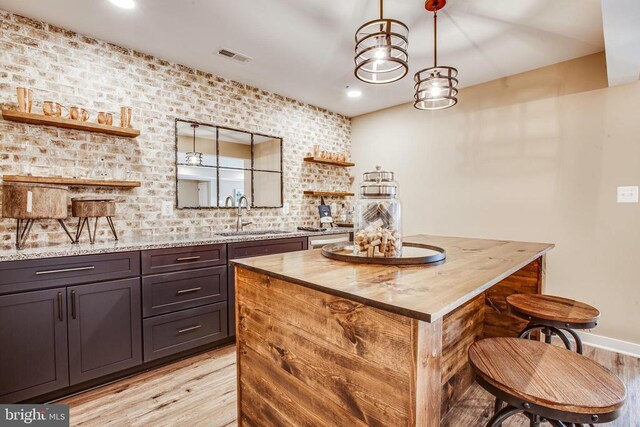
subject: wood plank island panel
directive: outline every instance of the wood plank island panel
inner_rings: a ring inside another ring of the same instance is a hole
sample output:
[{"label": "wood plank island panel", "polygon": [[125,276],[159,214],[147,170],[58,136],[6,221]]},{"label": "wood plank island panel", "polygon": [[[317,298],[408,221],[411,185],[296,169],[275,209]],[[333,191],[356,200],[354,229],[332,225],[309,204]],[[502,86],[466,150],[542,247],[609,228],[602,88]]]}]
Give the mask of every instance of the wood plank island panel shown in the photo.
[{"label": "wood plank island panel", "polygon": [[[467,360],[467,350],[472,343],[482,338],[485,325],[485,293],[477,296],[443,318],[430,323],[391,313],[239,267],[236,271],[238,337],[237,344],[240,425],[367,425],[438,426],[441,419],[459,400],[474,381]],[[515,282],[506,279],[494,286],[505,288]],[[522,270],[526,271],[534,267],[526,266]],[[514,287],[513,292],[524,291]]]},{"label": "wood plank island panel", "polygon": [[2,115],[5,120],[16,122],[38,125],[43,125],[99,133],[128,138],[135,138],[140,135],[140,131],[136,129],[119,127],[117,126],[88,122],[61,117],[46,116],[41,114],[13,111],[15,110],[3,110]]},{"label": "wood plank island panel", "polygon": [[[323,293],[238,267],[236,271],[237,313],[238,327],[237,334],[239,413],[240,425],[390,425],[399,426],[416,425],[416,417],[424,414],[424,410],[417,410],[412,401],[423,401],[424,394],[434,390],[429,384],[430,379],[441,382],[436,372],[429,376],[429,369],[438,370],[436,363],[418,363],[418,348],[429,349],[439,344],[440,326],[418,321]],[[436,344],[420,346],[420,340],[433,340]]]}]

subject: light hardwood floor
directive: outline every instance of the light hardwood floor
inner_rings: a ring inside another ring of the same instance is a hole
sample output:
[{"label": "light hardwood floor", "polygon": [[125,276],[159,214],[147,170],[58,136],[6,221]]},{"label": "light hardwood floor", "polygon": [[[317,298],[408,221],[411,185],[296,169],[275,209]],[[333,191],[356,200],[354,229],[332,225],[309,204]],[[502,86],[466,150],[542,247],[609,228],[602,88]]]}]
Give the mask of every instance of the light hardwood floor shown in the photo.
[{"label": "light hardwood floor", "polygon": [[[70,404],[71,426],[143,426],[147,427],[166,426],[236,426],[236,385],[235,346],[229,346],[221,349],[212,351],[68,398],[60,402]],[[640,359],[606,351],[587,347],[584,354],[616,372],[628,387],[628,398],[624,413],[617,421],[607,425],[619,427],[640,427]],[[491,414],[493,403],[491,396],[478,386],[474,384],[442,422],[443,427],[467,427],[484,425]],[[528,427],[525,417],[511,419],[503,427]]]}]

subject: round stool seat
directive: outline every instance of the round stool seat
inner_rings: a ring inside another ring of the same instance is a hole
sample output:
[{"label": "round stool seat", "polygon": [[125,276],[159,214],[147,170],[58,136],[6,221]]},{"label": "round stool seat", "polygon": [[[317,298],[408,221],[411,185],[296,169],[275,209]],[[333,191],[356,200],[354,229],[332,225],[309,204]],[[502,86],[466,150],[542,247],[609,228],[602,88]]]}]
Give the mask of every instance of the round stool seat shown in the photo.
[{"label": "round stool seat", "polygon": [[470,363],[477,375],[478,381],[484,388],[516,408],[523,408],[527,411],[558,420],[581,423],[607,422],[617,417],[626,397],[626,388],[617,376],[601,365],[583,356],[565,349],[536,341],[513,338],[489,338],[478,341],[471,345],[468,352]]},{"label": "round stool seat", "polygon": [[541,320],[548,324],[556,324],[560,327],[568,327],[589,329],[596,326],[600,315],[599,310],[587,304],[570,299],[550,295],[528,294],[515,294],[507,296],[506,301],[510,311],[514,314],[532,321]]}]

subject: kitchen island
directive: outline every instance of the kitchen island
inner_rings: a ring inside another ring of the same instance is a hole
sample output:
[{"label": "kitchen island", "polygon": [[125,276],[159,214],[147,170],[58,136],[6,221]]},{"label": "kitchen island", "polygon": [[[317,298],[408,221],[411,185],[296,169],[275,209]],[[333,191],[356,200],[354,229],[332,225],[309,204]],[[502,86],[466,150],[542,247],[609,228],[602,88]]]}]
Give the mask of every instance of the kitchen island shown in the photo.
[{"label": "kitchen island", "polygon": [[405,238],[406,242],[421,243],[443,247],[448,255],[442,264],[404,267],[348,263],[324,258],[319,250],[273,255],[235,261],[236,279],[237,361],[238,377],[238,417],[240,425],[346,425],[439,426],[440,420],[474,380],[467,362],[467,349],[471,343],[484,337],[516,335],[527,323],[507,313],[505,297],[514,293],[543,293],[545,277],[545,255],[554,245],[547,244],[419,235]]}]

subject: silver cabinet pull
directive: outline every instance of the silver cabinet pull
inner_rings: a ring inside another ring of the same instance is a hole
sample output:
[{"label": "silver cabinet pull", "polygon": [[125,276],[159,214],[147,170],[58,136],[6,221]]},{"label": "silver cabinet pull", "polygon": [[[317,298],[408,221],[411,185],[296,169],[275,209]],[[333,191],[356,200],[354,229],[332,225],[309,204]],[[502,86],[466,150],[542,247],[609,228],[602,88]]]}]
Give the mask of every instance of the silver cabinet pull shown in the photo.
[{"label": "silver cabinet pull", "polygon": [[195,325],[193,326],[180,329],[177,331],[179,334],[184,333],[191,331],[196,330],[202,327],[202,325]]},{"label": "silver cabinet pull", "polygon": [[177,291],[177,295],[179,295],[191,293],[201,290],[201,287],[195,287],[197,288],[193,288],[180,290]]},{"label": "silver cabinet pull", "polygon": [[197,260],[201,258],[200,256],[192,256],[188,257],[180,257],[175,260],[179,262],[184,261],[193,261]]},{"label": "silver cabinet pull", "polygon": [[81,267],[64,269],[54,270],[38,271],[34,274],[37,275],[42,275],[53,274],[70,272],[81,271],[91,270],[95,269],[95,266],[87,266],[85,267]]}]

